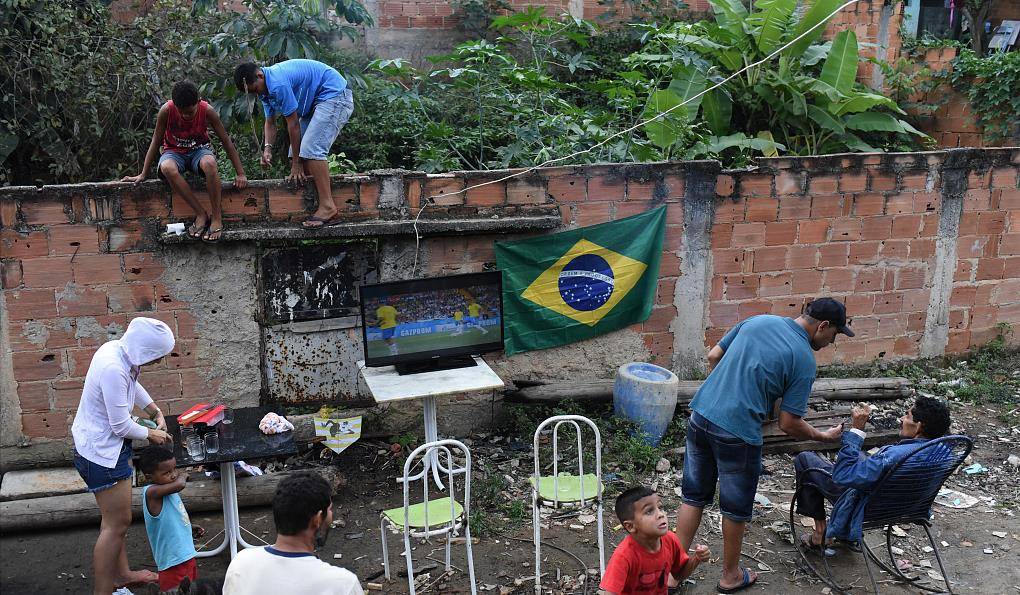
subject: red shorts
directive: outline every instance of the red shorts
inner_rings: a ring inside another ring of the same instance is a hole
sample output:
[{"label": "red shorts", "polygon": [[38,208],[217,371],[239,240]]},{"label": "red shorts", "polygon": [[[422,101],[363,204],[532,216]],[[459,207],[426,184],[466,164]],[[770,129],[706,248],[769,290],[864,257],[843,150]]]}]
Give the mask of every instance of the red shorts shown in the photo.
[{"label": "red shorts", "polygon": [[158,572],[159,592],[170,591],[178,588],[183,578],[187,577],[194,581],[197,579],[197,565],[195,559],[193,558],[187,561]]}]

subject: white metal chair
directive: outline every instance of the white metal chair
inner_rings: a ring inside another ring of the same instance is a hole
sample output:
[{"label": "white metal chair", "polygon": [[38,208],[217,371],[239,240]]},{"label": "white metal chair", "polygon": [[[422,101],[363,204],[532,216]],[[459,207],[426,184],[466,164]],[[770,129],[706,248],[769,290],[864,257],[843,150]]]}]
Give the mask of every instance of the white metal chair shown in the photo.
[{"label": "white metal chair", "polygon": [[[535,549],[535,592],[541,593],[541,556],[540,552],[541,536],[540,507],[545,506],[582,508],[594,502],[596,508],[600,569],[601,574],[605,573],[605,552],[603,522],[603,495],[604,489],[601,472],[601,437],[597,426],[588,418],[576,415],[561,415],[551,417],[543,421],[535,431],[533,444],[534,474],[530,479],[532,488],[533,522]],[[577,440],[577,475],[559,472],[558,431],[563,424],[574,426]],[[552,476],[541,477],[539,441],[540,435],[549,424],[553,424],[552,445],[553,471]],[[586,424],[594,432],[596,465],[594,474],[584,472],[584,452],[581,427],[578,422]]]},{"label": "white metal chair", "polygon": [[[469,523],[471,475],[471,455],[467,447],[458,440],[446,439],[423,444],[410,453],[405,462],[403,476],[396,480],[403,484],[403,506],[382,511],[380,524],[385,578],[391,578],[387,540],[388,526],[403,530],[404,551],[407,567],[410,595],[416,595],[410,539],[412,536],[426,539],[438,535],[446,535],[445,560],[445,571],[451,570],[451,539],[463,529],[467,551],[467,562],[472,595],[476,594],[476,588]],[[448,477],[446,487],[448,496],[430,500],[430,477],[432,464]],[[410,504],[410,484],[418,480],[422,482],[422,502]],[[464,475],[463,490],[463,504],[456,499],[456,485],[453,478],[458,475]],[[411,471],[418,463],[422,469],[411,476]],[[458,465],[457,458],[463,457],[464,465]],[[446,457],[444,466],[441,455]]]}]

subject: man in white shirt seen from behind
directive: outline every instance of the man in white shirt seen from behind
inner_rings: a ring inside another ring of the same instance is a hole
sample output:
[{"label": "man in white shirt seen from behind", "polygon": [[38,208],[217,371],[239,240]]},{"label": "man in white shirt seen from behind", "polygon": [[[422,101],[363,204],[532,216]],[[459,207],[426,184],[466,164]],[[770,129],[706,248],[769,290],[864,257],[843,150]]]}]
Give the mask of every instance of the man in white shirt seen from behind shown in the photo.
[{"label": "man in white shirt seen from behind", "polygon": [[243,550],[231,561],[226,574],[223,591],[224,595],[280,595],[284,593],[298,593],[312,595],[364,595],[357,578],[352,572],[317,559],[316,548],[324,545],[333,517],[330,486],[324,479],[314,473],[298,473],[281,480],[272,502],[274,522],[277,530],[277,540],[273,545]]}]

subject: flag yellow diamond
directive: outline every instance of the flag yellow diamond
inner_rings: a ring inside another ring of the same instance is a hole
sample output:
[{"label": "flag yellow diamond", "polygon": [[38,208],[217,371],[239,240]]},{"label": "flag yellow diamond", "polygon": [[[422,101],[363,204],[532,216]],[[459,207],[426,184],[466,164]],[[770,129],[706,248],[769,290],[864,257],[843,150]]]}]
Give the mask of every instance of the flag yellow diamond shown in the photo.
[{"label": "flag yellow diamond", "polygon": [[521,295],[525,299],[589,326],[594,326],[618,304],[639,281],[647,268],[646,264],[603,247],[582,238],[551,266],[534,280]]}]

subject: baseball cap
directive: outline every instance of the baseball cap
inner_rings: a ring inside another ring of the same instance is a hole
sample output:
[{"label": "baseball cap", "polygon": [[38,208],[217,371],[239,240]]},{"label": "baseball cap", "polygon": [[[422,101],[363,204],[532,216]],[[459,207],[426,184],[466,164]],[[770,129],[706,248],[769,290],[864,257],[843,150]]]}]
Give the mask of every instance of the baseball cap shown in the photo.
[{"label": "baseball cap", "polygon": [[839,333],[844,334],[850,338],[856,335],[847,325],[846,309],[843,303],[831,298],[819,298],[809,303],[805,310],[806,314],[817,320],[827,321],[836,326]]}]

